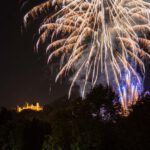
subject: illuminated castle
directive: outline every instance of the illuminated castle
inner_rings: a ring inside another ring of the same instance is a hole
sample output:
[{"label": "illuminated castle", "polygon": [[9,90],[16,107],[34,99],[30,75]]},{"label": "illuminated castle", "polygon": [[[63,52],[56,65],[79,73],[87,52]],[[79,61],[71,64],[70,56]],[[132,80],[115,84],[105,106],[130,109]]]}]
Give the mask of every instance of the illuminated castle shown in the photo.
[{"label": "illuminated castle", "polygon": [[43,109],[42,105],[41,107],[40,105],[37,101],[36,105],[31,104],[31,105],[28,103],[26,103],[23,107],[17,106],[17,112],[20,112],[24,110],[29,110],[38,111],[42,111]]}]

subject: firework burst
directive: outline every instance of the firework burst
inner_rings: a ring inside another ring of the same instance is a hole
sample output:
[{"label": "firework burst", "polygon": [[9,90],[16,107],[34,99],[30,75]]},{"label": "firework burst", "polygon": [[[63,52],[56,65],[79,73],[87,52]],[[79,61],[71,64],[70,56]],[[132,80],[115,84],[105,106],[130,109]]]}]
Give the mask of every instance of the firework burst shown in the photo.
[{"label": "firework burst", "polygon": [[145,67],[143,61],[147,57],[149,57],[150,45],[149,37],[150,31],[149,16],[150,18],[150,5],[149,1],[139,0],[45,0],[44,2],[32,8],[24,17],[25,26],[34,21],[40,18],[41,22],[38,27],[39,31],[39,37],[37,41],[36,48],[38,49],[41,44],[46,44],[46,52],[49,54],[48,59],[48,63],[55,57],[60,57],[60,71],[57,76],[56,81],[61,76],[68,73],[71,69],[73,71],[72,82],[70,87],[69,96],[71,93],[71,89],[76,82],[80,82],[82,97],[86,95],[87,85],[93,87],[98,84],[109,85],[115,90],[119,97],[119,101],[124,112],[128,112],[131,105],[135,104],[142,91]]}]

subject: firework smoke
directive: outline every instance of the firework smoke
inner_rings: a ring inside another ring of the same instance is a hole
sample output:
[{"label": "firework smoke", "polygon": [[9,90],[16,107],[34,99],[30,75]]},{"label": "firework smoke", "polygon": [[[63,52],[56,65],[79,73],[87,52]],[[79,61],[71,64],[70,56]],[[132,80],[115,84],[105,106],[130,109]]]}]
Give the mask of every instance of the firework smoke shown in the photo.
[{"label": "firework smoke", "polygon": [[45,0],[44,2],[31,9],[24,17],[25,26],[28,26],[30,22],[33,22],[40,19],[41,23],[39,25],[39,37],[37,41],[36,47],[38,50],[40,45],[46,45],[46,51],[49,56],[47,61],[49,62],[55,57],[60,58],[60,71],[55,79],[58,80],[62,75],[67,74],[71,71],[73,74],[71,77],[72,83],[70,87],[69,96],[71,93],[71,89],[75,83],[79,83],[82,97],[84,97],[88,89],[100,84],[111,86],[115,90],[119,97],[119,101],[122,107],[122,111],[127,112],[129,111],[130,106],[136,103],[143,89],[143,83],[145,68],[143,61],[144,59],[149,58],[150,46],[149,33],[150,35],[150,2],[142,0]]}]

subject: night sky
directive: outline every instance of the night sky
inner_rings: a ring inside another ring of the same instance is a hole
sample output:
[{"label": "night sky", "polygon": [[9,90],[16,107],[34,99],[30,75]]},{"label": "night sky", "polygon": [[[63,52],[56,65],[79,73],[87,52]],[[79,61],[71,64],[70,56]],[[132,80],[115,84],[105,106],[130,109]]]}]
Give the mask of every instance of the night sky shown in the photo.
[{"label": "night sky", "polygon": [[[63,96],[67,95],[68,85],[67,87],[67,82],[63,82],[63,84],[54,84],[54,77],[50,75],[49,70],[45,58],[35,53],[33,46],[33,38],[32,34],[24,32],[22,34],[21,30],[22,16],[21,17],[20,7],[17,0],[11,0],[9,1],[3,1],[0,6],[0,39],[1,37],[0,44],[0,101],[0,106],[10,107],[14,107],[18,104],[23,104],[27,101],[30,102],[34,102],[38,101],[43,104],[49,103],[53,100],[57,99]],[[146,76],[147,74],[145,85],[146,89],[150,89],[150,69],[147,69]],[[52,90],[50,94],[50,83],[51,84]]]},{"label": "night sky", "polygon": [[[30,102],[34,102],[38,101],[43,104],[46,104],[67,94],[67,87],[66,83],[60,84],[54,84],[54,77],[51,76],[48,67],[47,67],[45,58],[39,56],[34,50],[33,42],[33,38],[31,34],[25,32],[21,33],[21,26],[22,20],[19,3],[15,0],[10,1],[3,1],[3,5],[1,2],[0,9],[1,13],[0,14],[0,39],[1,37],[0,44],[0,83],[0,106],[10,107],[14,107],[18,104],[23,104],[27,101]],[[50,93],[50,84],[52,88]]]}]

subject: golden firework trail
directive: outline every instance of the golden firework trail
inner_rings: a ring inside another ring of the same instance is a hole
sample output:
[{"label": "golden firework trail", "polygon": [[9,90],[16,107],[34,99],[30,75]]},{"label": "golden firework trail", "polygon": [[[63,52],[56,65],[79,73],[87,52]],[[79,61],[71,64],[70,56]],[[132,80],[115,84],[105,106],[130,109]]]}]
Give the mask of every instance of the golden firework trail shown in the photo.
[{"label": "golden firework trail", "polygon": [[84,97],[86,92],[87,86],[90,82],[90,86],[93,87],[98,84],[108,85],[113,87],[119,96],[119,101],[124,112],[128,112],[130,106],[136,103],[143,89],[143,82],[145,67],[143,61],[146,58],[150,57],[149,53],[150,51],[150,42],[149,38],[150,30],[150,2],[145,0],[46,0],[31,9],[24,17],[25,26],[28,26],[30,22],[33,22],[39,19],[41,22],[38,27],[39,33],[39,37],[37,41],[36,48],[38,49],[41,44],[46,44],[46,51],[49,55],[48,60],[49,63],[54,57],[60,57],[60,70],[56,78],[57,79],[64,74],[66,74],[71,70],[73,70],[74,74],[72,78],[72,83],[70,87],[69,95],[71,94],[71,90],[76,81],[83,80],[84,84],[82,86],[82,97]]}]

